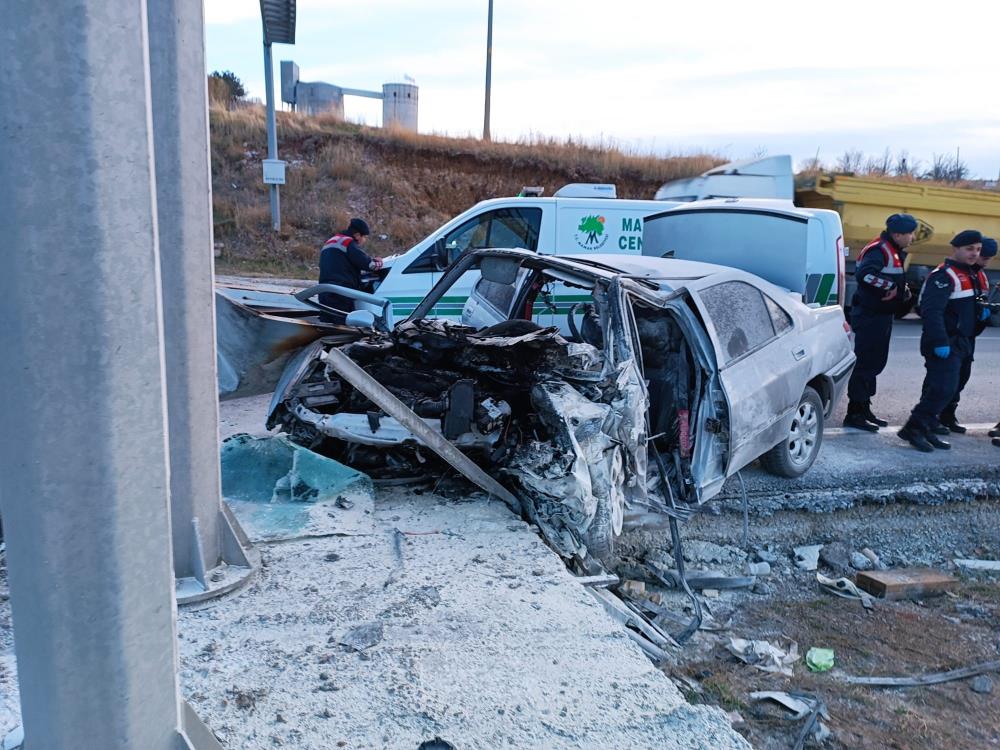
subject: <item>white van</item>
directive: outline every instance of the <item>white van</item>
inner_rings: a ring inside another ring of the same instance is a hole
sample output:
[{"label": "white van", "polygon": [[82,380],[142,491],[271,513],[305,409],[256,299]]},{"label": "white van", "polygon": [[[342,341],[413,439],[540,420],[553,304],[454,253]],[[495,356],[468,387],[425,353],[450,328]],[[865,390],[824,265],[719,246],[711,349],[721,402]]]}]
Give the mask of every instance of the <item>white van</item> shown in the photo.
[{"label": "white van", "polygon": [[[532,196],[492,199],[481,202],[454,218],[405,253],[385,259],[388,270],[375,293],[392,301],[395,319],[407,317],[437,281],[445,268],[466,250],[488,248],[521,248],[544,254],[577,255],[614,253],[674,257],[716,263],[746,270],[801,294],[805,303],[838,304],[843,298],[843,239],[839,215],[833,211],[795,208],[790,201],[741,199],[682,201],[616,199],[614,185],[576,184],[564,186],[551,198]],[[567,329],[567,315],[575,304],[590,300],[578,291],[558,285],[541,293],[533,311],[537,322]],[[469,295],[479,279],[479,272],[469,272],[435,306],[433,314],[473,322],[474,312],[466,308]],[[657,219],[656,230],[650,233],[646,217]]]},{"label": "white van", "polygon": [[[388,272],[377,287],[376,294],[391,300],[396,319],[408,316],[428,292],[449,264],[467,250],[487,248],[521,248],[544,254],[622,253],[636,255],[642,254],[643,217],[677,204],[663,201],[617,199],[614,185],[594,184],[571,184],[562,188],[549,198],[533,195],[485,200],[452,219],[408,251],[384,260]],[[434,309],[436,315],[460,318],[467,298],[479,276],[478,272],[469,272]],[[566,290],[557,290],[548,297],[554,313],[564,314],[578,299]]]}]

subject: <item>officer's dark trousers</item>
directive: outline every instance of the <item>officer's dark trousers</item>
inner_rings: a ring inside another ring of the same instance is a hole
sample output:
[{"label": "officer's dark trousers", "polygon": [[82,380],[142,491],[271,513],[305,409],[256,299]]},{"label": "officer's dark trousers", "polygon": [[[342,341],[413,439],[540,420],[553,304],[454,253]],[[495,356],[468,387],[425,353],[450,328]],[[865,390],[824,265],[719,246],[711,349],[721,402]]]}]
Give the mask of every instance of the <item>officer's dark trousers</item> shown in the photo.
[{"label": "officer's dark trousers", "polygon": [[961,393],[971,377],[972,364],[974,360],[975,339],[971,339],[970,344],[972,350],[968,356],[963,358],[960,371],[958,388],[950,402],[945,406],[941,413],[942,417],[954,418],[960,401]]},{"label": "officer's dark trousers", "polygon": [[876,313],[865,309],[858,305],[854,305],[852,311],[851,324],[855,337],[855,352],[857,361],[848,385],[848,397],[851,402],[868,403],[876,392],[876,378],[885,368],[888,358],[893,318],[891,313]]},{"label": "officer's dark trousers", "polygon": [[971,349],[967,339],[955,337],[952,341],[950,356],[946,359],[942,359],[929,352],[924,352],[926,373],[922,389],[921,399],[912,411],[911,417],[922,429],[931,430],[936,426],[940,414],[953,398],[959,386],[963,361],[971,356]]}]

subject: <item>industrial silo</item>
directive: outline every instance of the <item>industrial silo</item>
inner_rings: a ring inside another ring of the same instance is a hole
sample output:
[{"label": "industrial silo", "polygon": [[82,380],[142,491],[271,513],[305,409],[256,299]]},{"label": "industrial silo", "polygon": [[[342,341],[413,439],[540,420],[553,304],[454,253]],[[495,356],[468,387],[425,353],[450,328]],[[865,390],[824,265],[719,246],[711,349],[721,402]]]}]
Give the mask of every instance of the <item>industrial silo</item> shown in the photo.
[{"label": "industrial silo", "polygon": [[383,116],[382,121],[383,127],[398,127],[415,133],[418,129],[418,86],[407,83],[385,83],[383,87]]}]

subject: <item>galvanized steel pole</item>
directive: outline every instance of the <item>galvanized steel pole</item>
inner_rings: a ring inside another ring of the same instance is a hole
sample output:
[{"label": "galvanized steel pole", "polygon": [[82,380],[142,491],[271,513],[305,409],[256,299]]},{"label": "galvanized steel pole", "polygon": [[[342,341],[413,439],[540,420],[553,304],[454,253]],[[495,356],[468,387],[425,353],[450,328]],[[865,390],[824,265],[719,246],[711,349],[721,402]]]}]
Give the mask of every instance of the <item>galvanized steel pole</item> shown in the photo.
[{"label": "galvanized steel pole", "polygon": [[491,75],[492,41],[493,17],[493,0],[489,0],[488,9],[488,28],[486,58],[485,110],[484,117],[484,122],[483,139],[487,141],[491,140],[490,125]]},{"label": "galvanized steel pole", "polygon": [[159,0],[148,7],[150,73],[164,334],[170,458],[170,484],[174,567],[180,601],[200,599],[229,589],[246,580],[252,569],[229,519],[222,511],[218,439],[218,390],[216,364],[213,251],[207,83],[205,69],[203,8],[201,0]]},{"label": "galvanized steel pole", "polygon": [[0,43],[9,59],[0,69],[0,92],[17,106],[0,107],[0,135],[6,155],[0,161],[0,233],[8,250],[0,254],[0,386],[4,394],[4,420],[0,432],[0,511],[4,518],[25,750],[91,747],[107,750],[220,748],[178,695],[170,526],[166,397],[145,1],[111,0],[52,4],[13,0],[5,10],[14,21],[0,25]]},{"label": "galvanized steel pole", "polygon": [[[265,85],[267,120],[268,152],[268,159],[277,160],[276,120],[274,98],[272,51],[272,46],[270,42],[264,42]],[[280,202],[279,187],[276,183],[269,186],[272,227],[275,231],[280,230]]]}]

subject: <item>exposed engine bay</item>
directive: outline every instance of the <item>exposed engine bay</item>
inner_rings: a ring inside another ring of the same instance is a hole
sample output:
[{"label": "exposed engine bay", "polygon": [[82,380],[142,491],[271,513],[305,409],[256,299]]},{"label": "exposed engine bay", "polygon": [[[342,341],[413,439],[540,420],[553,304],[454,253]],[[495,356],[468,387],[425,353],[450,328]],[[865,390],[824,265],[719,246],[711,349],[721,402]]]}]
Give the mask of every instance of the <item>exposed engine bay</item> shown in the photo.
[{"label": "exposed engine bay", "polygon": [[[699,502],[690,474],[697,412],[706,378],[671,311],[628,300],[621,290],[594,289],[594,303],[584,304],[579,327],[570,311],[570,337],[526,319],[513,319],[479,330],[440,318],[409,319],[391,331],[337,348],[407,406],[429,428],[443,436],[521,500],[522,509],[563,555],[606,557],[629,511],[684,516],[688,504]],[[401,422],[385,413],[334,368],[326,352],[337,344],[320,340],[303,350],[278,394],[267,426],[281,425],[295,441],[380,479],[442,474],[451,469]]]}]

